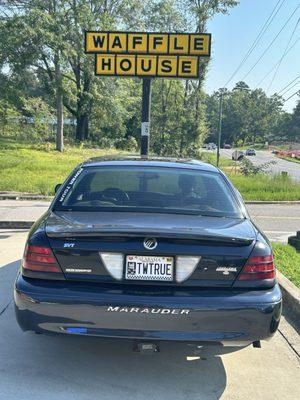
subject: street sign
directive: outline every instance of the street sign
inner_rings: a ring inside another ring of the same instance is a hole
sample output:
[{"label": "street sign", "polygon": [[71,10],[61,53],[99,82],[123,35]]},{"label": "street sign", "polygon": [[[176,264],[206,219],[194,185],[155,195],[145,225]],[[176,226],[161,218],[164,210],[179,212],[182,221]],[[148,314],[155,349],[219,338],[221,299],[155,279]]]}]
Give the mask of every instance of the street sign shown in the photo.
[{"label": "street sign", "polygon": [[157,54],[180,55],[194,55],[204,57],[210,57],[211,35],[207,33],[166,33],[132,32],[109,32],[85,31],[85,49],[86,53],[135,54]]},{"label": "street sign", "polygon": [[145,77],[158,77],[181,78],[197,78],[199,69],[199,58],[195,56],[180,56],[160,55],[156,56],[150,55],[126,55],[96,54],[95,71],[95,75],[116,76],[123,76],[132,77],[136,76]]},{"label": "street sign", "polygon": [[210,57],[211,49],[211,35],[207,33],[174,33],[140,32],[100,31],[85,31],[85,53],[95,55],[95,75],[104,76],[137,77],[143,78],[142,110],[141,141],[141,155],[147,155],[149,147],[150,128],[151,78],[181,78],[192,79],[199,78],[200,69],[198,60],[202,57]]},{"label": "street sign", "polygon": [[95,54],[95,74],[104,76],[151,77],[186,78],[192,79],[199,77],[199,57],[210,57],[211,35],[204,33],[195,34],[183,33],[156,33],[134,32],[105,32],[87,31],[85,34],[85,52],[89,54]]}]

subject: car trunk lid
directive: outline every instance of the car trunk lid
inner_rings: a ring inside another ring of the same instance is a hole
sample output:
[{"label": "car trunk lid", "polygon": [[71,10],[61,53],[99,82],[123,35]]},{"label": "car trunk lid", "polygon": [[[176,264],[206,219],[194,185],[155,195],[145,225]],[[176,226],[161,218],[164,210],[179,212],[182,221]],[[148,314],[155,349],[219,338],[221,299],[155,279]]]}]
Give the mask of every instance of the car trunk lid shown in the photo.
[{"label": "car trunk lid", "polygon": [[[53,250],[68,280],[86,280],[106,282],[116,282],[105,266],[101,254],[106,253],[122,254],[125,260],[127,255],[148,255],[160,257],[173,257],[176,269],[176,261],[178,256],[195,257],[200,257],[199,263],[190,277],[179,285],[184,286],[231,286],[252,251],[256,237],[256,233],[250,221],[245,219],[210,217],[193,215],[145,213],[105,212],[52,212],[47,219],[46,232]],[[175,281],[168,282],[162,281],[129,281],[123,278],[120,282],[133,284],[171,285],[180,284]],[[158,243],[156,248],[152,250],[145,249],[144,240],[148,237],[155,237]]]}]

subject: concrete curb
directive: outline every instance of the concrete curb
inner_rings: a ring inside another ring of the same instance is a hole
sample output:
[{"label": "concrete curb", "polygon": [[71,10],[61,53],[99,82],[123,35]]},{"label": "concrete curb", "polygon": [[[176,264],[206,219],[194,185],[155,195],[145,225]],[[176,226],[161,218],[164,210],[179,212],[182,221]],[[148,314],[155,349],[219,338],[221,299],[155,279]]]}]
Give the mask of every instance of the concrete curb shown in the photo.
[{"label": "concrete curb", "polygon": [[0,200],[33,200],[48,201],[53,199],[55,197],[53,196],[47,196],[35,194],[25,193],[6,193],[0,192]]},{"label": "concrete curb", "polygon": [[297,324],[299,324],[300,318],[300,290],[287,278],[283,274],[277,270],[276,272],[277,274],[278,282],[282,291],[283,301],[284,308],[286,308],[288,312],[291,319]]},{"label": "concrete curb", "polygon": [[0,229],[30,229],[31,227],[34,223],[33,221],[0,221]]},{"label": "concrete curb", "polygon": [[245,201],[245,203],[251,205],[251,204],[256,205],[266,205],[270,204],[287,205],[300,205],[300,201],[296,200],[298,201],[258,201],[255,200],[251,201]]}]

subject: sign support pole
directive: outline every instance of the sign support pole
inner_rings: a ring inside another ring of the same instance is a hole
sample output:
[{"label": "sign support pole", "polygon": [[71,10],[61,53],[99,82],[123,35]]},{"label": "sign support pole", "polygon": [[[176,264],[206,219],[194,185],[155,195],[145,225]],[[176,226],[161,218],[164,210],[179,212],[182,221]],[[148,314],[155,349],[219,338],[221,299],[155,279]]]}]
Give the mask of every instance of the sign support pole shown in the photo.
[{"label": "sign support pole", "polygon": [[151,78],[147,77],[148,78],[143,78],[142,97],[142,111],[141,134],[141,156],[148,156],[149,149],[150,129],[150,120],[151,98]]},{"label": "sign support pole", "polygon": [[223,102],[223,92],[222,90],[220,94],[219,105],[219,120],[218,135],[217,152],[217,167],[219,167],[220,151],[221,143],[222,125],[222,120]]}]

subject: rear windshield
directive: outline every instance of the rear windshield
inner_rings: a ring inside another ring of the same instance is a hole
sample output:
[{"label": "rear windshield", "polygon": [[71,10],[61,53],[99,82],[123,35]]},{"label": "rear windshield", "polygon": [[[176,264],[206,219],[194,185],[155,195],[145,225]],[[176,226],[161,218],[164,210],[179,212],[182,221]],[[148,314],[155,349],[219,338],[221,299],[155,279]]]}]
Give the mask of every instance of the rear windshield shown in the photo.
[{"label": "rear windshield", "polygon": [[169,213],[190,214],[226,217],[242,217],[239,208],[224,178],[218,173],[188,169],[160,167],[107,166],[83,168],[77,171],[69,180],[60,193],[54,205],[54,210],[85,211],[123,211]]}]

